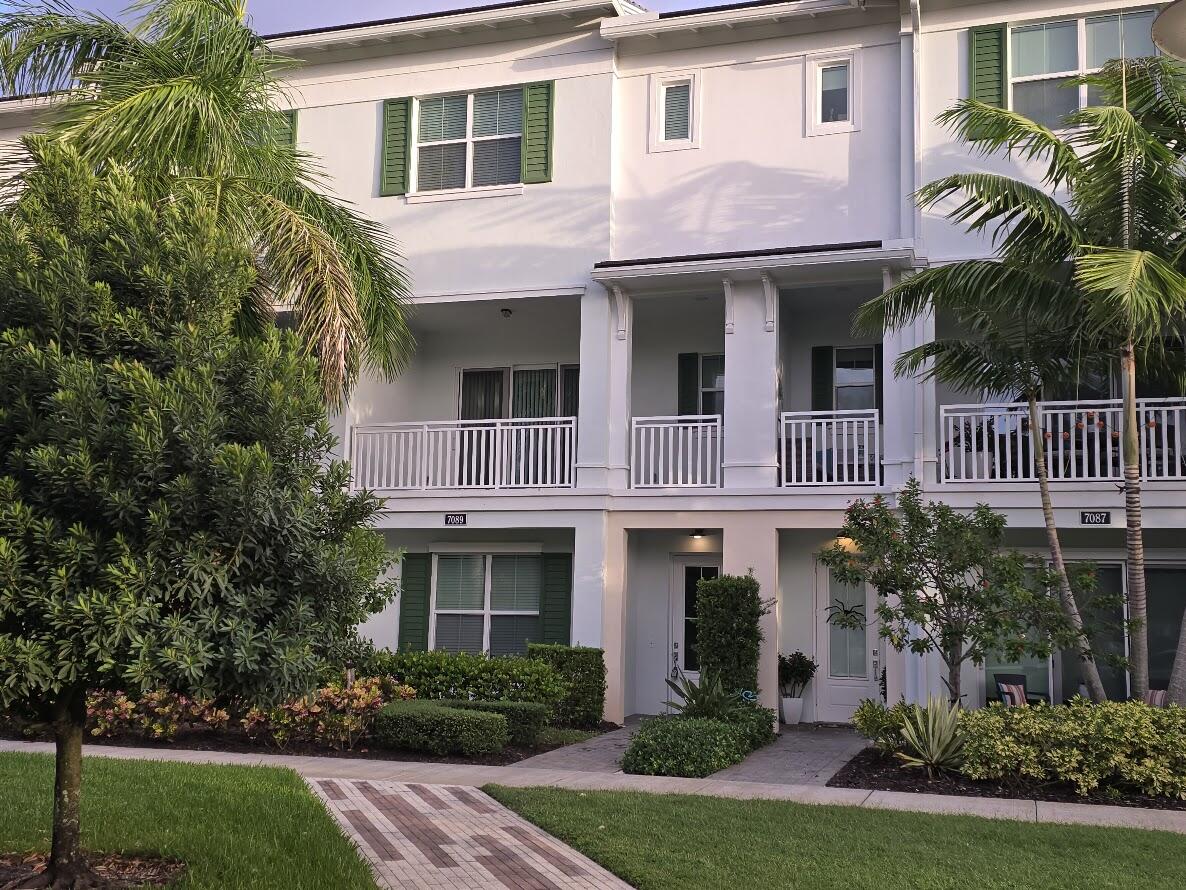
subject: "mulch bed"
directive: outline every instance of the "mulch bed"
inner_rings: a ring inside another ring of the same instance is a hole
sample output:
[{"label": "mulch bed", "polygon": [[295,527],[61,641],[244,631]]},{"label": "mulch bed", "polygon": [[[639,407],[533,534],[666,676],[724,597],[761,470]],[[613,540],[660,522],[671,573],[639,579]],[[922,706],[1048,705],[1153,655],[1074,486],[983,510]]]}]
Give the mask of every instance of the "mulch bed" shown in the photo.
[{"label": "mulch bed", "polygon": [[846,764],[826,784],[833,787],[918,793],[1035,800],[1052,802],[1096,804],[1171,810],[1186,810],[1186,801],[1160,797],[1151,797],[1137,793],[1111,794],[1102,792],[1086,795],[1079,795],[1072,786],[1060,783],[975,781],[957,774],[929,778],[925,769],[902,766],[896,758],[881,755],[874,748],[866,748]]},{"label": "mulch bed", "polygon": [[[361,747],[351,750],[334,750],[310,744],[292,743],[281,749],[254,741],[241,731],[233,729],[222,731],[201,729],[189,731],[182,730],[171,740],[152,739],[135,736],[112,738],[99,738],[88,735],[83,739],[86,745],[182,750],[214,751],[266,755],[314,756],[392,761],[429,762],[502,766],[512,764],[559,747],[555,745],[532,747],[509,746],[498,754],[483,757],[437,756],[421,752]],[[6,727],[0,730],[0,738],[23,741],[52,741],[52,735],[29,726],[25,731],[14,731]],[[603,724],[601,731],[620,728],[613,724]]]},{"label": "mulch bed", "polygon": [[[164,858],[109,855],[92,855],[90,861],[93,869],[103,881],[103,890],[120,890],[124,888],[165,887],[174,883],[184,874],[185,866],[183,862]],[[46,866],[47,856],[39,853],[17,854],[0,853],[0,887],[19,879],[24,880],[41,871]]]}]

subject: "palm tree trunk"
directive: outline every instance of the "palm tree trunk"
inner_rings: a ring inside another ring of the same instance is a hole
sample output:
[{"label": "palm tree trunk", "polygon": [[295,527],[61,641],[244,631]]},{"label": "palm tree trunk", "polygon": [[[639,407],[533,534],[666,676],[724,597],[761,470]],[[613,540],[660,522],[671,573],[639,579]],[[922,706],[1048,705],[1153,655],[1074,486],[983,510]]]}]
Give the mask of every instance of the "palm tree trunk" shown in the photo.
[{"label": "palm tree trunk", "polygon": [[1044,432],[1041,427],[1039,410],[1036,395],[1030,392],[1027,396],[1031,439],[1039,485],[1041,502],[1049,549],[1058,580],[1060,602],[1065,615],[1075,631],[1082,675],[1092,700],[1098,702],[1107,700],[1107,695],[1096,663],[1091,655],[1089,640],[1083,630],[1083,621],[1072,591],[1063,555],[1052,504],[1046,455]]},{"label": "palm tree trunk", "polygon": [[1136,372],[1134,344],[1131,339],[1126,342],[1122,355],[1123,399],[1123,448],[1127,576],[1128,587],[1129,651],[1131,694],[1134,699],[1143,700],[1148,689],[1148,663],[1147,604],[1142,524],[1140,462],[1140,436],[1136,405]]}]

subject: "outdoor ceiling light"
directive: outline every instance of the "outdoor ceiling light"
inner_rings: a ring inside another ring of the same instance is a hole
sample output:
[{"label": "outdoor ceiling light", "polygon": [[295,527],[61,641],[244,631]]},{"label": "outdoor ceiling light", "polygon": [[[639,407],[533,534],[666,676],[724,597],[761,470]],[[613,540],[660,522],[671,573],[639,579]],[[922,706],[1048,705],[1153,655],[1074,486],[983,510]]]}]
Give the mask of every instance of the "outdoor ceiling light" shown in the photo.
[{"label": "outdoor ceiling light", "polygon": [[703,529],[694,529],[691,534],[691,538],[694,540],[699,540],[705,537],[705,533]]}]

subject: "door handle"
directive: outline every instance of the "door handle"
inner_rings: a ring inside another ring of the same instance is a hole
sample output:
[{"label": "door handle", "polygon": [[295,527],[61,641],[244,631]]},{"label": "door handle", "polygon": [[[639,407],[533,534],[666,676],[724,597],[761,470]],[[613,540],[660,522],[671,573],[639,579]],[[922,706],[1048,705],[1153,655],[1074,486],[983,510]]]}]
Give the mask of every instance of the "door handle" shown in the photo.
[{"label": "door handle", "polygon": [[672,661],[670,673],[670,677],[673,681],[678,679],[679,673],[678,642],[674,642],[672,650]]}]

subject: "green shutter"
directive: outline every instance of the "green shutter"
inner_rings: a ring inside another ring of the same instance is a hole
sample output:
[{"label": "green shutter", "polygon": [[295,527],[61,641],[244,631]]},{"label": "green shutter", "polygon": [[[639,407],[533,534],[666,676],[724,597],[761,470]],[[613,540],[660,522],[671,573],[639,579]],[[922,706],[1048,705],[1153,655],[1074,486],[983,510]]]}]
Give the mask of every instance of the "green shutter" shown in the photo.
[{"label": "green shutter", "polygon": [[884,393],[883,366],[884,356],[882,343],[875,344],[875,368],[876,394],[876,408],[881,412],[884,407]]},{"label": "green shutter", "polygon": [[1007,25],[999,24],[969,29],[969,97],[996,107],[1005,107],[1007,94]]},{"label": "green shutter", "polygon": [[834,410],[834,348],[830,346],[814,346],[811,353],[812,368],[811,385],[812,411],[829,411]]},{"label": "green shutter", "polygon": [[700,358],[698,353],[680,353],[678,357],[677,384],[677,414],[682,415],[696,415],[700,413],[700,405],[699,366]]},{"label": "green shutter", "polygon": [[551,182],[553,173],[554,82],[549,81],[523,86],[522,182],[527,184]]},{"label": "green shutter", "polygon": [[409,553],[402,558],[398,648],[404,650],[426,650],[428,646],[429,608],[429,596],[431,573],[431,554]]},{"label": "green shutter", "polygon": [[297,124],[297,110],[293,109],[288,109],[281,112],[283,119],[277,124],[276,138],[277,142],[284,145],[295,146],[296,142]]},{"label": "green shutter", "polygon": [[564,645],[570,645],[572,585],[572,554],[560,553],[547,553],[542,555],[543,584],[540,611],[540,642]]},{"label": "green shutter", "polygon": [[385,100],[383,105],[382,146],[379,195],[388,196],[407,194],[409,186],[411,100],[407,98]]}]

